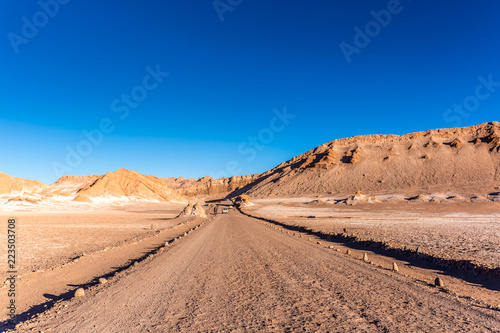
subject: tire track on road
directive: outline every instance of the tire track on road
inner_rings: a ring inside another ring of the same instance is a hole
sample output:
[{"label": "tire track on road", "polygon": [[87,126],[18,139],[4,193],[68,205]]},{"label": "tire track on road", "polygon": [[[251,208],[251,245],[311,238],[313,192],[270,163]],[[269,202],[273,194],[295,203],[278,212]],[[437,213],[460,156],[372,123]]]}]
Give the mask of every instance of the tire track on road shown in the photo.
[{"label": "tire track on road", "polygon": [[256,220],[232,212],[227,215],[221,215],[189,236],[181,239],[149,261],[140,264],[127,274],[87,297],[67,302],[68,307],[55,309],[25,325],[21,331],[34,329],[70,332],[90,332],[243,331],[269,332],[274,331],[360,331],[377,332],[396,331],[401,332],[500,331],[499,315],[493,312],[476,308],[436,289],[420,285],[401,275],[367,264],[299,238],[279,232]]}]

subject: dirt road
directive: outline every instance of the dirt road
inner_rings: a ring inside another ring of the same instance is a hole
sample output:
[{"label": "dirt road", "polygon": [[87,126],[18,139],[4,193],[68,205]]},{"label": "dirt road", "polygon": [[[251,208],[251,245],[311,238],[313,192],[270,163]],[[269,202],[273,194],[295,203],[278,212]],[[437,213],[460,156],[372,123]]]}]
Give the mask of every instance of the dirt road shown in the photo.
[{"label": "dirt road", "polygon": [[229,215],[222,215],[185,237],[151,260],[133,268],[131,272],[89,294],[85,298],[69,301],[66,307],[54,308],[33,321],[24,323],[19,331],[90,332],[159,332],[258,331],[403,332],[500,331],[500,314],[496,311],[471,306],[468,302],[426,285],[419,284],[397,273],[381,269],[299,238],[276,231],[255,220],[231,212]]}]

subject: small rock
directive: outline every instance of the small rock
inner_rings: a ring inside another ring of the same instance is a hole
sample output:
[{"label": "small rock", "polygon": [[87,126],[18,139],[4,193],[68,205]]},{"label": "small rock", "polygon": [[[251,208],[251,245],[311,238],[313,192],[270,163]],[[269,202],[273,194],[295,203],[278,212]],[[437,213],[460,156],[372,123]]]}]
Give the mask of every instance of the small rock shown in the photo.
[{"label": "small rock", "polygon": [[350,255],[351,253],[352,252],[348,249],[346,252],[346,254]]},{"label": "small rock", "polygon": [[107,283],[107,279],[103,278],[99,278],[99,283],[102,284],[106,284]]},{"label": "small rock", "polygon": [[440,287],[444,287],[444,283],[442,279],[440,277],[436,277],[435,282],[434,281],[435,286]]},{"label": "small rock", "polygon": [[332,246],[329,246],[330,249],[334,249],[334,246],[330,245]]},{"label": "small rock", "polygon": [[363,257],[363,261],[368,262],[369,260],[368,261],[368,257],[367,253],[364,253]]},{"label": "small rock", "polygon": [[319,241],[316,242],[318,243],[316,244],[321,245],[321,242]]},{"label": "small rock", "polygon": [[397,263],[394,262],[393,265],[392,270],[398,272],[399,272],[399,269]]},{"label": "small rock", "polygon": [[78,288],[75,292],[74,296],[77,297],[81,297],[85,296],[85,292],[83,288]]}]

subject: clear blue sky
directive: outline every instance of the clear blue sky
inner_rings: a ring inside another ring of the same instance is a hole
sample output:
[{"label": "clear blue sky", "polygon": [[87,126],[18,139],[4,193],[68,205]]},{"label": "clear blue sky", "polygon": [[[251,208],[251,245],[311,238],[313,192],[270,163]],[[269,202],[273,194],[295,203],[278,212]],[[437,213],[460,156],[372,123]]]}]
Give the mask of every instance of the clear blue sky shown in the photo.
[{"label": "clear blue sky", "polygon": [[[397,134],[442,127],[467,126],[499,119],[500,97],[500,2],[496,1],[389,1],[305,1],[221,0],[215,3],[211,0],[165,1],[161,0],[139,1],[23,1],[5,0],[0,3],[0,171],[15,176],[51,183],[62,173],[73,175],[101,174],[121,167],[160,177],[178,176],[198,178],[205,175],[240,174],[262,172],[294,156],[333,139],[362,134]],[[88,147],[83,131],[98,129],[102,120],[113,128]],[[284,122],[275,118],[276,109],[282,113],[285,106],[288,113],[297,116]],[[84,155],[67,163],[68,150],[79,148]],[[465,111],[450,110],[453,104],[469,103]],[[161,73],[157,80],[147,74],[158,66]],[[370,36],[356,37],[355,27]],[[382,12],[378,23],[370,12]],[[479,77],[495,82],[485,87]],[[344,55],[347,44],[349,52],[350,64]]]}]

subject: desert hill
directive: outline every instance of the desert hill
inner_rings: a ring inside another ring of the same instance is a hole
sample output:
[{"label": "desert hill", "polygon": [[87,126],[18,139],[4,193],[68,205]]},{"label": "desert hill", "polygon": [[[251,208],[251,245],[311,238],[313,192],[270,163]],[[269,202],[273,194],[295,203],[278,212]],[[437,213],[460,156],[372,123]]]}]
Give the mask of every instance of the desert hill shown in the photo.
[{"label": "desert hill", "polygon": [[370,194],[393,193],[418,194],[422,193],[447,192],[471,195],[497,192],[500,188],[500,125],[497,121],[470,127],[432,130],[401,135],[366,135],[334,140],[293,158],[264,173],[216,179],[207,176],[199,179],[169,178],[158,178],[123,169],[101,175],[83,176],[65,176],[49,186],[38,182],[9,176],[0,172],[0,195],[7,199],[29,197],[37,202],[44,200],[91,202],[100,202],[137,200],[178,201],[186,202],[188,197],[235,197],[244,193],[254,197],[353,194],[359,190]]},{"label": "desert hill", "polygon": [[120,169],[113,172],[109,172],[102,176],[96,178],[93,182],[89,182],[78,191],[78,197],[83,198],[123,199],[144,200],[173,201],[184,201],[184,197],[170,188],[165,179],[152,176],[143,175],[137,172],[124,169]]},{"label": "desert hill", "polygon": [[254,182],[243,189],[233,192],[232,196],[244,193],[259,197],[278,196],[294,196],[320,194],[351,194],[359,190],[371,193],[403,192],[408,193],[426,191],[455,191],[471,193],[497,190],[500,185],[500,125],[497,121],[470,127],[432,130],[401,135],[367,135],[335,140],[297,156],[260,175]]},{"label": "desert hill", "polygon": [[62,196],[71,197],[75,197],[80,190],[93,183],[103,175],[92,175],[90,176],[64,176],[60,178],[54,183],[47,187],[41,194],[47,197]]},{"label": "desert hill", "polygon": [[109,172],[104,175],[78,176],[64,176],[49,186],[43,184],[39,182],[13,177],[0,173],[0,194],[6,203],[17,202],[27,203],[58,202],[62,203],[70,201],[87,203],[98,202],[117,202],[142,200],[149,201],[186,201],[183,195],[170,188],[166,179],[141,174],[137,172],[121,169],[113,172]]},{"label": "desert hill", "polygon": [[24,193],[29,193],[38,191],[42,190],[48,186],[38,181],[31,180],[10,176],[4,173],[0,172],[0,195],[21,195]]}]

